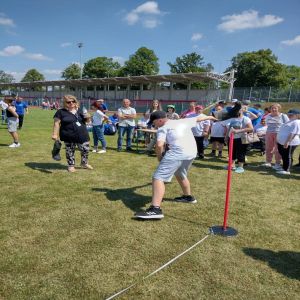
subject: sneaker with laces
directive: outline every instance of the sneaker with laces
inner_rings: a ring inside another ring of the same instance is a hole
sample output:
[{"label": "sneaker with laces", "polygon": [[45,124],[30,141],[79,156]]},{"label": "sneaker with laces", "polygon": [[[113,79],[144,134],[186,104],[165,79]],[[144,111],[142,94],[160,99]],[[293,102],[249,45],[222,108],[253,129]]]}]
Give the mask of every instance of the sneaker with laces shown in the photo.
[{"label": "sneaker with laces", "polygon": [[134,217],[138,219],[160,219],[164,218],[164,216],[160,207],[155,207],[151,205],[149,208],[144,211],[139,212],[135,213]]},{"label": "sneaker with laces", "polygon": [[290,172],[289,171],[281,170],[279,171],[278,171],[275,173],[282,175],[290,175]]},{"label": "sneaker with laces", "polygon": [[262,164],[261,165],[261,166],[265,167],[269,167],[267,168],[272,167],[271,163],[266,162]]},{"label": "sneaker with laces", "polygon": [[191,195],[183,195],[179,197],[175,197],[174,200],[174,201],[178,202],[189,203],[193,203],[191,204],[197,203],[197,200]]},{"label": "sneaker with laces", "polygon": [[97,150],[95,149],[91,151],[93,152],[91,153],[97,153]]},{"label": "sneaker with laces", "polygon": [[8,146],[11,148],[16,148],[21,146],[21,144],[19,143],[14,143]]},{"label": "sneaker with laces", "polygon": [[102,154],[107,152],[105,151],[107,150],[103,149],[99,151],[96,153]]}]

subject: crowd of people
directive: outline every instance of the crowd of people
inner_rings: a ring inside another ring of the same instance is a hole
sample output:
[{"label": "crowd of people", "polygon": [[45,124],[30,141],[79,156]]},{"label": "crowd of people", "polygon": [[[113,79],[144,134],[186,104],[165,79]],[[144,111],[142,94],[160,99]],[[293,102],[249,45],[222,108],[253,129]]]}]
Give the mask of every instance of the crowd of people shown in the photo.
[{"label": "crowd of people", "polygon": [[[173,200],[179,202],[196,203],[197,201],[192,194],[190,184],[187,175],[190,167],[195,159],[203,160],[207,156],[211,157],[222,158],[224,145],[228,144],[229,136],[233,137],[232,165],[228,166],[238,174],[244,173],[247,153],[252,148],[257,148],[265,158],[265,162],[261,165],[266,168],[274,168],[279,175],[289,175],[293,162],[293,154],[296,148],[300,143],[300,109],[291,109],[286,114],[281,112],[281,104],[274,103],[263,111],[258,103],[253,105],[247,100],[242,102],[234,99],[228,104],[220,100],[207,114],[203,113],[204,107],[194,102],[190,103],[189,108],[180,113],[176,113],[175,105],[168,105],[165,112],[159,100],[153,100],[150,108],[146,110],[141,118],[136,122],[137,114],[129,99],[123,99],[121,107],[111,116],[107,116],[108,108],[103,99],[96,100],[92,105],[92,116],[86,109],[82,109],[76,97],[72,95],[64,95],[63,100],[63,107],[55,111],[52,138],[55,142],[63,141],[65,145],[68,171],[72,173],[76,171],[75,164],[75,148],[79,148],[81,155],[81,167],[90,170],[94,169],[89,163],[90,142],[89,129],[90,126],[93,138],[93,152],[102,154],[107,152],[107,144],[105,138],[105,126],[111,126],[115,129],[110,134],[118,133],[117,144],[117,151],[123,151],[123,143],[126,151],[133,151],[132,142],[134,133],[143,134],[147,151],[155,150],[159,164],[152,178],[152,205],[146,210],[135,214],[135,218],[148,219],[163,219],[161,204],[165,190],[164,183],[170,181],[175,176],[182,190],[182,195]],[[10,96],[1,101],[1,109],[6,111],[8,130],[14,141],[9,147],[14,148],[21,147],[17,130],[22,128],[25,113],[29,112],[26,104],[22,102],[22,98]],[[208,143],[212,144],[210,153],[204,154]],[[100,141],[102,149],[98,148]],[[272,166],[273,158],[275,162]]]}]

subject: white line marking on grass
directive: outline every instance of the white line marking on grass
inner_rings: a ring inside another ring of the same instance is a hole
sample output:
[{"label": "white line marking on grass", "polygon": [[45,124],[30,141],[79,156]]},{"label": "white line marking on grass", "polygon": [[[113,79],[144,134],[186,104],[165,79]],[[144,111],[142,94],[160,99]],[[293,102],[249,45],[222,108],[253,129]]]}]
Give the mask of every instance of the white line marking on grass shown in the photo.
[{"label": "white line marking on grass", "polygon": [[201,243],[211,235],[209,234],[207,235],[199,241],[197,242],[189,248],[178,255],[172,259],[162,266],[146,276],[142,278],[142,279],[135,283],[120,291],[106,299],[104,300],[110,300],[120,295],[125,292],[131,288],[135,286],[140,282],[152,276],[169,265],[176,260],[194,248]]}]

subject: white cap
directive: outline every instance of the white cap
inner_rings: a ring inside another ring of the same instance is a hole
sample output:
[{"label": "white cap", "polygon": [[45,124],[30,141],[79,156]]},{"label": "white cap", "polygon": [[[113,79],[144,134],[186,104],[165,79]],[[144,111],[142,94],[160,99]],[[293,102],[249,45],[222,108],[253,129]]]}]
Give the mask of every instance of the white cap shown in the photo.
[{"label": "white cap", "polygon": [[231,102],[234,103],[238,102],[238,99],[232,99]]}]

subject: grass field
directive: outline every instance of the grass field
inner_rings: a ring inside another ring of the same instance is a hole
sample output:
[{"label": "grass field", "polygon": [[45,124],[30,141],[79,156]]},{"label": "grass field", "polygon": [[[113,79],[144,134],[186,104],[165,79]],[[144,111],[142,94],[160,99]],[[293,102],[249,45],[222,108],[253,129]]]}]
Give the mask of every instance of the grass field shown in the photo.
[{"label": "grass field", "polygon": [[[161,271],[145,280],[141,279],[206,236],[211,225],[222,225],[227,172],[223,170],[226,160],[207,159],[194,162],[190,175],[193,193],[198,200],[198,204],[192,205],[168,201],[181,193],[175,181],[167,185],[165,199],[162,206],[165,218],[157,222],[137,221],[132,218],[135,211],[147,207],[151,199],[151,175],[157,165],[156,158],[136,153],[116,152],[116,136],[107,138],[109,148],[106,154],[90,154],[90,163],[95,168],[91,171],[78,168],[77,173],[67,173],[65,157],[60,163],[51,159],[52,142],[51,137],[53,112],[34,109],[25,118],[24,127],[20,133],[21,148],[11,149],[6,146],[12,142],[4,125],[0,127],[1,185],[0,203],[1,207],[0,248],[0,299],[104,299],[138,281],[142,281],[118,298],[123,299],[300,299],[300,242],[299,238],[300,192],[300,171],[293,168],[291,176],[281,177],[274,172],[258,166],[264,159],[256,152],[251,152],[245,174],[233,174],[229,220],[228,224],[240,232],[235,238],[225,238],[211,235],[205,241]],[[297,148],[295,159],[300,154]]]}]

